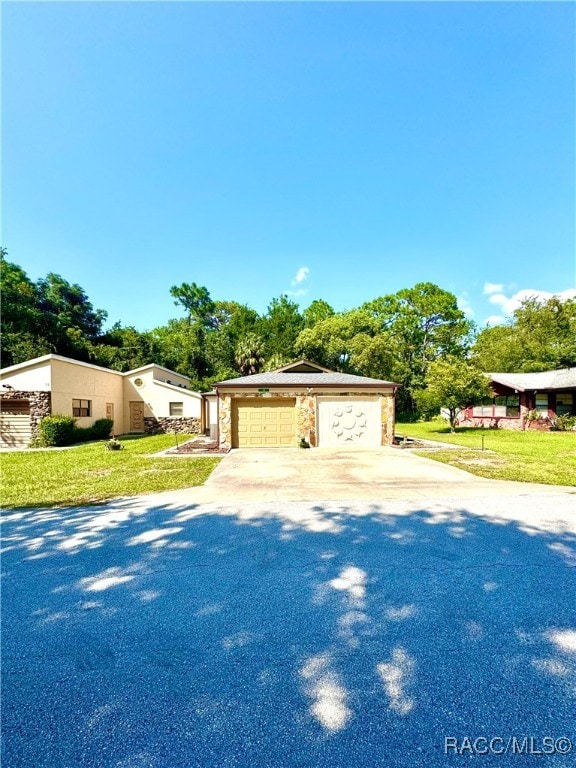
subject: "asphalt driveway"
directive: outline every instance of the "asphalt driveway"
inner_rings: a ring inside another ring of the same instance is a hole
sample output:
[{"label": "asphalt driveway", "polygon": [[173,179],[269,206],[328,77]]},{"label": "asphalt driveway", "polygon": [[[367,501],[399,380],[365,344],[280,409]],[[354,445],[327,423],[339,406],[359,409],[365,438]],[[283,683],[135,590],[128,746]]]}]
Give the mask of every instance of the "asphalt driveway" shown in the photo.
[{"label": "asphalt driveway", "polygon": [[[412,768],[470,764],[469,738],[484,766],[572,766],[576,693],[576,536],[573,495],[561,494],[357,502],[193,504],[140,498],[78,509],[5,511],[3,537],[3,618],[2,767],[64,768],[319,767],[384,766]],[[541,752],[551,742],[555,753]]]}]

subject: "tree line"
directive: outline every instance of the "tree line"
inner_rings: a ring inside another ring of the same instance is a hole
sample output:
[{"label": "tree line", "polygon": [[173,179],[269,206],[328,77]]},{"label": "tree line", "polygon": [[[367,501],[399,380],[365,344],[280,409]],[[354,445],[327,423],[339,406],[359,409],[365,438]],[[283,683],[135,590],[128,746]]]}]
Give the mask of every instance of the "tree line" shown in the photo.
[{"label": "tree line", "polygon": [[461,378],[467,371],[474,377],[478,371],[525,372],[576,366],[576,300],[561,301],[555,297],[543,303],[534,297],[525,301],[503,325],[480,329],[460,310],[455,295],[428,281],[375,299],[349,310],[337,312],[324,300],[318,298],[303,310],[285,294],[271,300],[264,314],[233,300],[214,300],[207,288],[191,282],[172,287],[170,293],[183,315],[147,332],[117,323],[106,330],[107,312],[94,308],[83,288],[52,272],[35,282],[0,249],[2,312],[2,368],[51,352],[124,372],[154,361],[191,378],[193,389],[209,390],[215,381],[277,368],[302,356],[330,369],[399,382],[398,409],[402,415],[415,414],[431,404],[423,393],[431,388],[435,375],[449,376],[447,365]]}]

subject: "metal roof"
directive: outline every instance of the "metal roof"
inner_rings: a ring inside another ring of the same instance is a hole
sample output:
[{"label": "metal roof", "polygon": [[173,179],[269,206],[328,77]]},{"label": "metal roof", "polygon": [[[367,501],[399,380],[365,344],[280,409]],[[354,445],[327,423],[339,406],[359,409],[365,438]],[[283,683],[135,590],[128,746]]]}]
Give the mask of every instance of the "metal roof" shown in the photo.
[{"label": "metal roof", "polygon": [[492,373],[488,374],[492,382],[520,391],[537,390],[559,390],[576,388],[576,367],[572,367],[553,371],[547,371],[531,373]]}]

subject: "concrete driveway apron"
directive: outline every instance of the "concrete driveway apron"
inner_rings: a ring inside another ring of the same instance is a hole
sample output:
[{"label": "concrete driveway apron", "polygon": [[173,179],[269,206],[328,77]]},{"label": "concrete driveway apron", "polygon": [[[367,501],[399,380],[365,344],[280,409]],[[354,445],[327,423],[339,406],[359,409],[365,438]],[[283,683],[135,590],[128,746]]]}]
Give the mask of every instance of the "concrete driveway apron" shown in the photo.
[{"label": "concrete driveway apron", "polygon": [[391,498],[415,499],[419,498],[476,497],[510,494],[565,492],[566,488],[547,485],[490,480],[472,475],[464,471],[415,454],[408,450],[385,447],[371,450],[312,449],[308,450],[292,448],[236,449],[227,454],[211,475],[204,486],[171,493],[179,498],[200,502],[237,501],[377,500]]}]

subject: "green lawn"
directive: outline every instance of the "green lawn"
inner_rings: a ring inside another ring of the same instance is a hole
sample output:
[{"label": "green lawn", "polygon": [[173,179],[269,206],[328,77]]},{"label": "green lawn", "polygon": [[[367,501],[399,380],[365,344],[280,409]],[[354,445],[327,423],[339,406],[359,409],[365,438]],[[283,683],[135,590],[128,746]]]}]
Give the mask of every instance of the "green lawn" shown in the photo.
[{"label": "green lawn", "polygon": [[[221,459],[197,457],[153,458],[147,455],[176,445],[174,435],[151,436],[120,438],[124,448],[118,451],[106,451],[103,442],[77,446],[69,449],[4,453],[0,458],[2,478],[2,504],[6,507],[66,505],[87,504],[116,497],[183,488],[201,485]],[[180,443],[190,436],[180,435]]]},{"label": "green lawn", "polygon": [[[430,458],[458,467],[479,476],[490,478],[572,486],[576,486],[576,432],[558,432],[516,431],[501,429],[459,428],[454,435],[444,421],[432,421],[421,423],[397,423],[396,435],[420,438],[463,446],[463,450],[448,449],[422,453]],[[486,451],[482,451],[482,437]]]}]

